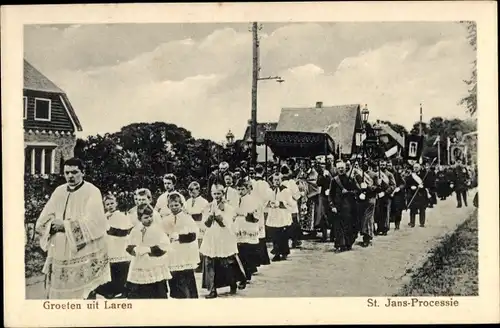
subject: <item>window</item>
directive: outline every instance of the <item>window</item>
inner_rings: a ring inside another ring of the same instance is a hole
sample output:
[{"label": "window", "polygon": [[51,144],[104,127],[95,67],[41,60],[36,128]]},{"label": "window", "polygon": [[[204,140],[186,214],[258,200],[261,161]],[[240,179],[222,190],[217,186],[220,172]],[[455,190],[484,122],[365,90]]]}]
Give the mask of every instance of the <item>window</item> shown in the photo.
[{"label": "window", "polygon": [[54,174],[55,147],[25,147],[25,172],[27,173],[40,175],[47,174]]},{"label": "window", "polygon": [[50,121],[51,119],[51,100],[49,99],[35,98],[35,120],[46,121]]},{"label": "window", "polygon": [[27,119],[27,111],[28,103],[27,99],[28,100],[26,96],[24,96],[23,99],[23,119]]}]

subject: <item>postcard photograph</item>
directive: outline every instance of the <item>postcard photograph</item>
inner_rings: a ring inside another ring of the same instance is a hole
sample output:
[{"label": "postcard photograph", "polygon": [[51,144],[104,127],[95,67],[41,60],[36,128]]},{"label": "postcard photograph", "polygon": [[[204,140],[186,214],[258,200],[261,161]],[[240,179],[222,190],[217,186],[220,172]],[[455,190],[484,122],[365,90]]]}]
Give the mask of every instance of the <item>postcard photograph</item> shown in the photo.
[{"label": "postcard photograph", "polygon": [[[111,22],[23,24],[22,29],[22,78],[22,110],[15,114],[22,118],[23,151],[17,164],[24,163],[24,230],[24,299],[42,304],[39,310],[108,309],[133,310],[135,300],[199,300],[204,303],[267,299],[362,298],[363,309],[460,308],[463,298],[480,296],[479,139],[490,137],[478,126],[479,118],[492,109],[481,107],[477,97],[485,86],[478,83],[478,22],[474,20],[393,21],[251,20],[234,22]],[[482,192],[488,193],[492,182],[481,180]],[[281,315],[300,308],[280,308]]]}]

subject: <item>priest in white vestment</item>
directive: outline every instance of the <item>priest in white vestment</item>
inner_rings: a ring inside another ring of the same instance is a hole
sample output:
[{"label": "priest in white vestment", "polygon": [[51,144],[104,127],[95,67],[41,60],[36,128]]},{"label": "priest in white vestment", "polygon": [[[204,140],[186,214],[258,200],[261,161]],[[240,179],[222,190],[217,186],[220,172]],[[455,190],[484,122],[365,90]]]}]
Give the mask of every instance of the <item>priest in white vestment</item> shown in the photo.
[{"label": "priest in white vestment", "polygon": [[47,252],[47,258],[42,271],[46,276],[45,285],[48,299],[85,299],[97,287],[111,280],[106,234],[107,230],[107,220],[105,214],[100,190],[92,184],[83,180],[84,168],[81,160],[73,158],[64,162],[64,173],[67,183],[56,188],[43,210],[36,224],[36,228],[40,238],[40,247]]}]

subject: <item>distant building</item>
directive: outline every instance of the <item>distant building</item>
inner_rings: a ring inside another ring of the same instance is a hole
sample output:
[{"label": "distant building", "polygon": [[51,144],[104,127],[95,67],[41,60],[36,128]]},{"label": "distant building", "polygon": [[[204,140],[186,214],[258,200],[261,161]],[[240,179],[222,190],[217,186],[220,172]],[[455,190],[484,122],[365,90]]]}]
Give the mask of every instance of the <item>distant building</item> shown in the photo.
[{"label": "distant building", "polygon": [[303,132],[323,132],[329,134],[334,141],[337,152],[345,155],[349,155],[356,152],[356,141],[355,143],[356,132],[360,131],[362,127],[362,123],[360,109],[360,105],[356,104],[351,105],[323,106],[323,102],[317,102],[315,107],[297,108],[282,108],[276,131]]},{"label": "distant building", "polygon": [[61,164],[64,160],[72,157],[76,140],[75,131],[82,131],[82,126],[65,92],[57,86],[28,62],[24,60],[23,114],[25,161],[25,173],[32,174],[42,174],[61,173]]},{"label": "distant building", "polygon": [[[272,122],[266,122],[262,123],[257,123],[257,162],[260,163],[265,162],[266,156],[266,148],[264,145],[264,139],[266,131],[272,131],[276,130],[278,123]],[[244,134],[243,141],[247,143],[248,147],[251,147],[252,138],[251,137],[251,126],[249,122]],[[267,155],[268,161],[272,161],[273,157],[273,152],[269,149],[267,149]]]}]

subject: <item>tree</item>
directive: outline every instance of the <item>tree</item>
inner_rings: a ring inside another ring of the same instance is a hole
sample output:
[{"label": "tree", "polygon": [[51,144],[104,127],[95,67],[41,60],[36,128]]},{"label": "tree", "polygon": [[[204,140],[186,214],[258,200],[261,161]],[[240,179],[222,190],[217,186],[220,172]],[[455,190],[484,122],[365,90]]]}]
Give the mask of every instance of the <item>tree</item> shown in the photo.
[{"label": "tree", "polygon": [[[476,114],[477,108],[477,57],[472,64],[472,70],[470,79],[464,81],[468,87],[468,95],[461,99],[459,103],[461,105],[465,105],[468,111],[472,115]],[[469,43],[475,52],[477,53],[477,26],[475,21],[471,21],[460,22],[465,25],[467,29],[468,34],[467,38]]]}]

